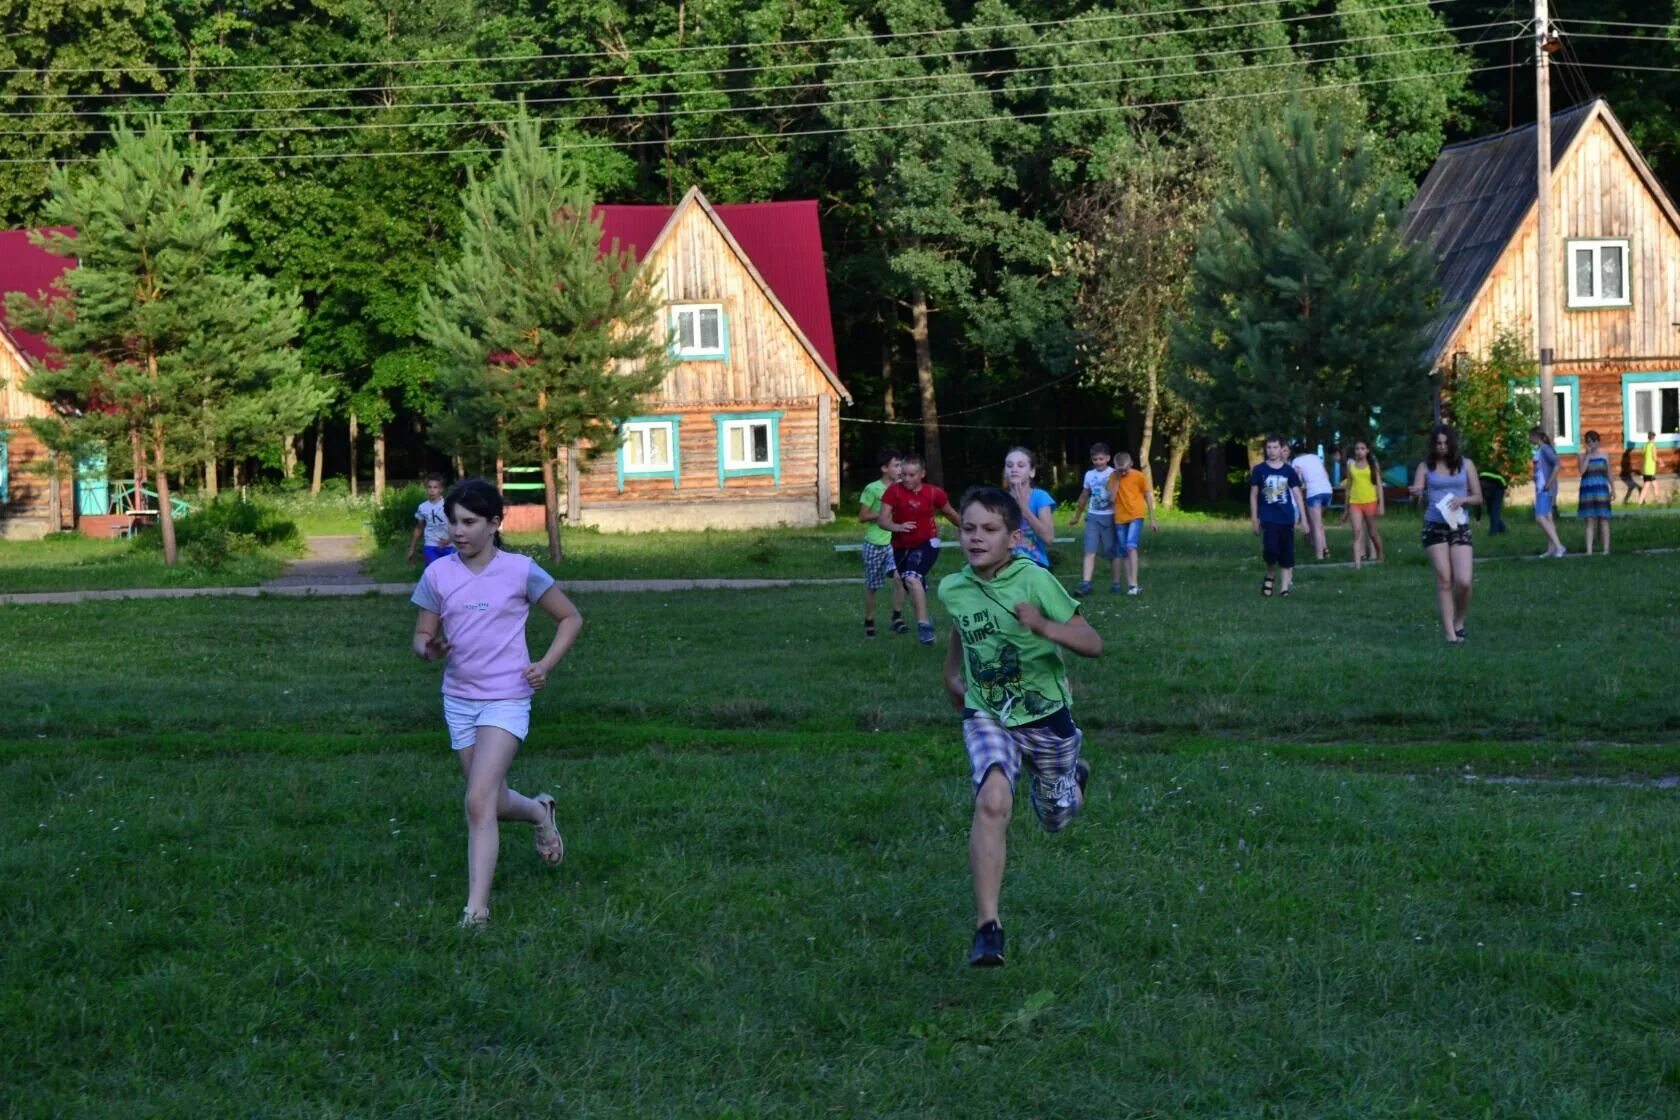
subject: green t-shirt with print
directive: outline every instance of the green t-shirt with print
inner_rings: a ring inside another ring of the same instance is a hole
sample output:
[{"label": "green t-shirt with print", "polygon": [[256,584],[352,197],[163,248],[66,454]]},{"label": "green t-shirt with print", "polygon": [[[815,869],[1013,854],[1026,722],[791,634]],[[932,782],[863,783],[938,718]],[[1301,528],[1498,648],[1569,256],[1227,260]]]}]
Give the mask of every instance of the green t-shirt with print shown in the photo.
[{"label": "green t-shirt with print", "polygon": [[1010,728],[1039,720],[1070,706],[1070,694],[1059,645],[1030,631],[1013,613],[1020,602],[1033,602],[1050,621],[1068,622],[1078,610],[1078,604],[1055,577],[1030,559],[1018,556],[988,582],[977,577],[970,566],[939,581],[938,598],[951,617],[962,641],[967,707],[988,713]]},{"label": "green t-shirt with print", "polygon": [[[882,509],[883,497],[888,484],[878,479],[863,489],[860,496],[860,507],[878,515]],[[874,522],[865,527],[864,542],[873,545],[890,545],[892,540],[891,533]]]}]

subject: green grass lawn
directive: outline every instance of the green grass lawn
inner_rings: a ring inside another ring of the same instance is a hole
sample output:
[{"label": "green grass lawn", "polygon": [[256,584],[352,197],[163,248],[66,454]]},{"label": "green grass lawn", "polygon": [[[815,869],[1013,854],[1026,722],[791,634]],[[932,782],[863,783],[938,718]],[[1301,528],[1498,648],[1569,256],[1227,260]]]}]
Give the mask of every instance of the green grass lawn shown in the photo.
[{"label": "green grass lawn", "polygon": [[540,866],[524,827],[507,826],[489,934],[466,939],[450,928],[464,893],[459,779],[440,730],[436,671],[406,653],[414,611],[399,598],[133,601],[1,609],[10,714],[0,742],[0,1031],[9,1041],[0,1092],[8,1116],[418,1116],[1648,1117],[1680,1114],[1680,838],[1666,777],[1680,774],[1680,711],[1665,656],[1680,637],[1678,556],[1631,551],[1680,545],[1680,520],[1627,518],[1611,559],[1532,561],[1539,534],[1520,522],[1479,570],[1467,646],[1441,644],[1413,523],[1395,517],[1391,562],[1361,571],[1304,564],[1296,596],[1263,601],[1247,525],[1181,519],[1147,544],[1141,599],[1097,594],[1086,609],[1108,645],[1100,662],[1069,661],[1094,773],[1088,809],[1067,833],[1043,836],[1021,805],[1003,897],[1011,963],[998,973],[968,971],[967,787],[959,738],[938,683],[939,654],[903,637],[861,638],[857,587],[577,596],[587,622],[578,648],[540,696],[514,785],[556,793],[569,856],[558,873]]},{"label": "green grass lawn", "polygon": [[166,567],[160,552],[126,540],[95,540],[67,533],[54,535],[38,541],[0,541],[0,593],[135,588],[166,588],[219,586],[253,586],[279,575],[293,555],[283,550],[266,550],[255,555],[235,557],[216,569],[201,569],[185,563]]}]

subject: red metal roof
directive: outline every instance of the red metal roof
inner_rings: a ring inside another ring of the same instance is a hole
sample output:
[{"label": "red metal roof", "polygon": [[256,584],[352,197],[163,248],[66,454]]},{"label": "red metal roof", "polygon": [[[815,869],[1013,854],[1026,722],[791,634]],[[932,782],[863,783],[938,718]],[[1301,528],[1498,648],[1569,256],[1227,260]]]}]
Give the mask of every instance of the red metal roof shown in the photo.
[{"label": "red metal roof", "polygon": [[[834,374],[838,369],[816,200],[714,205],[713,209],[768,286]],[[596,209],[603,228],[603,248],[616,238],[622,248],[631,249],[639,261],[664,227],[677,207],[657,205],[601,205]]]},{"label": "red metal roof", "polygon": [[[5,308],[6,296],[14,290],[36,297],[54,287],[57,281],[74,263],[72,259],[53,255],[31,243],[29,230],[0,230],[0,323],[27,356],[45,361],[49,356],[49,348],[44,338],[13,327]],[[71,229],[58,227],[50,232],[72,233]]]}]

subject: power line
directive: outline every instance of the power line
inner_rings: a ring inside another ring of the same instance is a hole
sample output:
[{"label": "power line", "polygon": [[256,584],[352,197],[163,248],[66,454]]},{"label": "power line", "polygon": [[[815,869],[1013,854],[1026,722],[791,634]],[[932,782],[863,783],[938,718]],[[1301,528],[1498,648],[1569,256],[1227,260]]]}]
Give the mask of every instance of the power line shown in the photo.
[{"label": "power line", "polygon": [[[646,91],[632,95],[638,99],[682,98],[707,95],[762,94],[773,92],[827,90],[858,85],[891,85],[940,81],[956,78],[989,79],[1036,73],[1146,64],[1294,50],[1306,45],[1314,49],[1376,40],[1405,39],[1445,33],[1440,28],[1345,37],[1306,44],[1286,43],[1248,46],[1125,59],[1107,59],[1028,67],[1011,67],[977,71],[949,71],[898,76],[838,79],[825,82],[791,83],[769,86],[692,90]],[[431,102],[327,106],[268,106],[146,110],[161,116],[205,116],[231,114],[369,112],[515,105],[504,98]],[[603,93],[575,95],[524,99],[527,106],[604,101]],[[53,117],[106,117],[122,109],[49,111]],[[1490,29],[1517,25],[1519,21],[1509,19],[1467,26],[1456,30]],[[0,113],[0,118],[29,119],[43,114],[33,111]],[[524,79],[518,84],[547,84],[550,79]],[[1458,44],[1448,43],[1427,49],[1447,50]],[[769,109],[795,106],[759,105],[751,108]],[[1486,32],[1471,48],[1488,42]],[[72,130],[61,130],[60,135],[83,135]],[[722,112],[726,109],[705,109],[696,112]],[[676,110],[658,110],[667,115]],[[219,131],[207,128],[193,131]]]},{"label": "power line", "polygon": [[[666,71],[643,74],[594,75],[572,81],[612,82],[683,77],[711,77],[830,66],[841,66],[957,58],[978,55],[1122,42],[1153,38],[1174,32],[1157,30],[1116,36],[1010,44],[913,54],[870,57],[847,57],[752,66]],[[38,100],[74,97],[86,100],[125,100],[182,96],[223,97],[297,95],[329,93],[363,93],[384,95],[399,89],[438,89],[517,84],[539,84],[543,80],[518,79],[419,84],[275,89],[260,87],[251,90],[153,91],[29,94],[13,94],[12,100]],[[1229,31],[1341,18],[1341,12],[1334,11],[1183,30],[1190,32]],[[1403,1],[1361,10],[1362,15],[1400,9],[1416,9],[1415,0]],[[1456,3],[1462,0],[1429,0],[1433,3]],[[546,56],[528,56],[526,61],[541,61]]]},{"label": "power line", "polygon": [[[1089,13],[1063,19],[799,39],[629,48],[618,50],[445,58],[421,58],[328,62],[255,63],[155,66],[147,68],[154,73],[190,73],[261,72],[292,70],[325,70],[403,66],[487,64],[516,62],[611,59],[658,55],[863,42],[873,43],[956,34],[977,35],[1001,31],[1025,30],[1078,24],[1226,12],[1274,4],[1277,0],[1241,0],[1235,3],[1139,12]],[[87,67],[50,70],[54,76],[109,73],[110,67]],[[0,68],[0,75],[43,73],[42,67]],[[1445,5],[1459,0],[1426,0],[1431,4]],[[1394,7],[1412,7],[1416,4],[1399,4]]]},{"label": "power line", "polygon": [[[816,109],[913,101],[921,102],[956,97],[980,97],[1127,85],[1136,82],[1187,78],[1218,77],[1231,74],[1336,63],[1344,63],[1423,53],[1452,51],[1451,44],[1433,44],[1423,46],[1351,55],[1330,55],[1320,58],[1294,58],[1279,62],[1160,73],[1147,73],[1078,81],[1056,81],[1034,85],[995,87],[982,86],[959,90],[813,102],[660,110],[658,118],[800,109]],[[357,122],[168,129],[170,135],[265,134],[381,129],[385,130],[506,126],[518,119],[479,119],[455,121]],[[0,136],[95,136],[112,134],[108,129],[85,130],[0,130]],[[571,125],[656,115],[627,111],[559,119]]]},{"label": "power line", "polygon": [[1554,26],[1572,26],[1584,24],[1596,27],[1606,27],[1660,30],[1670,32],[1680,31],[1680,24],[1664,24],[1627,21],[1615,21],[1594,19],[1578,20],[1572,18],[1567,20],[1553,21]]},{"label": "power line", "polygon": [[[1012,121],[1042,120],[1102,113],[1122,113],[1208,103],[1265,98],[1447,77],[1464,77],[1475,73],[1508,70],[1513,63],[1484,66],[1270,90],[1149,102],[964,118],[789,131],[780,133],[747,133],[618,141],[608,140],[555,145],[548,149],[556,151],[621,148],[734,141],[782,141],[802,137],[897,131],[953,125],[968,125]],[[383,158],[444,155],[497,155],[498,149],[478,147],[391,151],[243,154],[217,155],[217,162],[261,162],[281,160]],[[0,165],[94,162],[98,157],[78,157],[60,161],[40,158],[19,157],[0,159]]]}]

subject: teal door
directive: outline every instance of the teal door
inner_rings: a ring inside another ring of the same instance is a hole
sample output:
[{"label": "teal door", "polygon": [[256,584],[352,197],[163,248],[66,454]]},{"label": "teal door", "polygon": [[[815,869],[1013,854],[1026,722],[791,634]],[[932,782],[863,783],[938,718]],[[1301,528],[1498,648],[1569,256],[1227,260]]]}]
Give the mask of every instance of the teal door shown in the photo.
[{"label": "teal door", "polygon": [[76,463],[76,510],[79,515],[102,515],[110,512],[110,486],[106,471],[107,461],[105,451],[101,448],[78,457]]},{"label": "teal door", "polygon": [[0,508],[9,504],[9,441],[11,433],[9,428],[0,427]]}]

